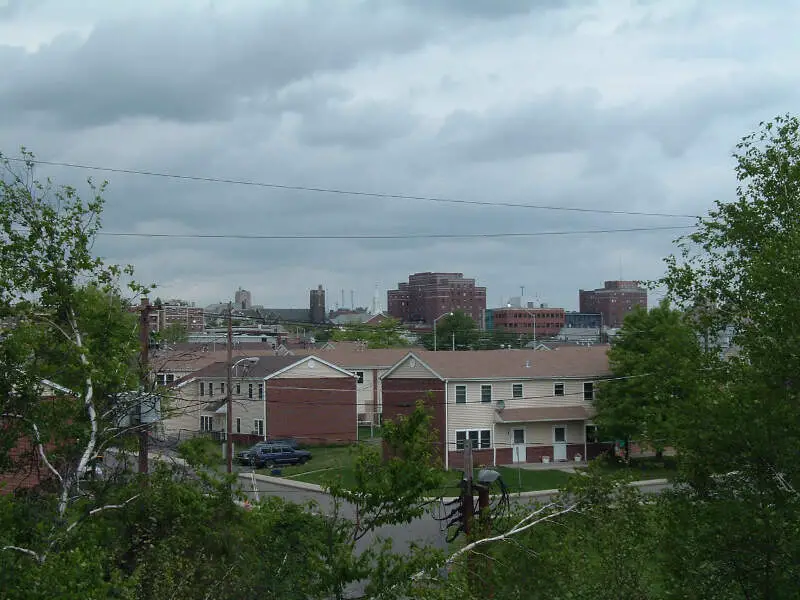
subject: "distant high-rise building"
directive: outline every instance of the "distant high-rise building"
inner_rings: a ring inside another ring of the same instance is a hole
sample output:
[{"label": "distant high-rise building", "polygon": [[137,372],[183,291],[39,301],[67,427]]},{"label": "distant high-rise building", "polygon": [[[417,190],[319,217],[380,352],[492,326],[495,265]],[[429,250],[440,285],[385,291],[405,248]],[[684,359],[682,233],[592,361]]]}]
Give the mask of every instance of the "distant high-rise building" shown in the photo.
[{"label": "distant high-rise building", "polygon": [[205,312],[203,308],[197,307],[187,302],[176,300],[169,300],[163,304],[162,308],[159,312],[160,328],[164,328],[175,324],[179,325],[185,329],[187,333],[202,333],[205,329]]},{"label": "distant high-rise building", "polygon": [[251,292],[240,288],[235,292],[235,304],[238,309],[247,310],[252,307],[252,301]]},{"label": "distant high-rise building", "polygon": [[325,291],[322,285],[319,285],[317,289],[310,290],[310,303],[309,307],[310,313],[310,319],[312,323],[324,323],[326,319]]},{"label": "distant high-rise building", "polygon": [[625,316],[637,306],[647,309],[647,290],[641,287],[638,281],[605,281],[603,288],[592,290],[579,290],[579,309],[581,313],[598,313],[602,315],[602,321],[604,326],[615,328],[622,326]]},{"label": "distant high-rise building", "polygon": [[480,326],[486,306],[486,288],[477,286],[474,279],[464,278],[463,273],[441,273],[425,272],[410,275],[407,283],[399,282],[397,290],[389,290],[387,294],[387,312],[392,316],[407,322],[423,322],[430,325],[438,317],[450,311],[458,310],[467,314]]}]

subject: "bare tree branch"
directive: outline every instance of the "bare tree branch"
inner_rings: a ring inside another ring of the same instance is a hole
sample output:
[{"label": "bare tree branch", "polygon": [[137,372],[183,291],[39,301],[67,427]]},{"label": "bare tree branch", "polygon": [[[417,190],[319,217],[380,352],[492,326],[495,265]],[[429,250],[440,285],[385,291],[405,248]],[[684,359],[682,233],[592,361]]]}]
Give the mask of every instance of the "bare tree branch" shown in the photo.
[{"label": "bare tree branch", "polygon": [[30,424],[34,434],[38,451],[39,454],[47,468],[54,474],[59,481],[63,488],[64,481],[63,477],[54,467],[47,457],[41,439],[40,433],[36,423],[25,417],[23,415],[11,413],[2,413],[2,417],[18,419]]},{"label": "bare tree branch", "polygon": [[120,504],[115,504],[105,505],[91,510],[82,518],[69,525],[66,531],[68,533],[84,520],[86,518],[107,510],[118,509],[124,508],[126,506],[131,502],[138,498],[142,494],[136,494]]},{"label": "bare tree branch", "polygon": [[577,508],[578,504],[572,504],[561,510],[554,512],[535,520],[530,519],[536,514],[540,514],[543,509],[553,505],[549,505],[527,516],[510,530],[502,534],[477,540],[466,545],[452,554],[445,562],[446,565],[451,564],[461,555],[471,551],[475,548],[490,543],[500,541],[504,541],[510,537],[531,528],[536,525],[573,511]]},{"label": "bare tree branch", "polygon": [[7,551],[7,550],[16,551],[30,556],[36,559],[38,563],[43,563],[45,559],[45,555],[41,555],[32,550],[26,548],[10,545],[2,546],[2,550]]}]

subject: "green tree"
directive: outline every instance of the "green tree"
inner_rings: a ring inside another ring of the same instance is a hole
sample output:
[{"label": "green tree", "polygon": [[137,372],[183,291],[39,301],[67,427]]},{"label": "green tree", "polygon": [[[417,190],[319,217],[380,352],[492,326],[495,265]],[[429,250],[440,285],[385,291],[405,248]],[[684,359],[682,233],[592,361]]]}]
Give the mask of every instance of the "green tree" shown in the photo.
[{"label": "green tree", "polygon": [[438,320],[435,326],[436,328],[435,345],[433,331],[423,337],[423,344],[428,350],[433,350],[435,346],[439,350],[451,350],[455,344],[455,350],[470,350],[475,348],[479,341],[480,335],[475,322],[469,315],[459,310]]},{"label": "green tree", "polygon": [[335,341],[363,341],[371,348],[401,348],[410,346],[408,341],[404,336],[405,332],[402,328],[399,319],[387,318],[375,325],[365,324],[350,325],[343,328],[334,330],[331,337]]},{"label": "green tree", "polygon": [[179,343],[188,341],[188,331],[186,325],[179,323],[173,323],[166,326],[158,333],[157,338],[162,341],[169,343]]},{"label": "green tree", "polygon": [[665,300],[649,311],[638,307],[626,317],[622,328],[614,340],[608,355],[614,379],[602,384],[595,401],[597,411],[596,422],[605,436],[626,440],[626,454],[632,439],[653,447],[660,456],[665,447],[673,444],[676,430],[688,425],[681,422],[687,404],[697,399],[697,373],[701,358],[701,353],[697,335],[686,319],[684,313],[670,308],[669,303]]},{"label": "green tree", "polygon": [[[800,123],[796,117],[781,116],[742,139],[734,155],[739,183],[736,200],[728,203],[718,202],[707,218],[699,219],[697,231],[680,241],[680,255],[668,257],[664,282],[677,305],[695,316],[695,328],[709,343],[703,374],[707,382],[699,400],[687,408],[686,421],[691,424],[679,437],[686,488],[679,521],[696,528],[694,535],[672,553],[675,578],[680,569],[688,569],[681,580],[687,588],[715,581],[732,582],[738,597],[780,598],[794,596],[800,576],[800,467],[796,459],[800,438],[800,322],[795,316],[800,314],[800,184]],[[725,326],[732,330],[735,352],[722,355],[716,340]]]}]

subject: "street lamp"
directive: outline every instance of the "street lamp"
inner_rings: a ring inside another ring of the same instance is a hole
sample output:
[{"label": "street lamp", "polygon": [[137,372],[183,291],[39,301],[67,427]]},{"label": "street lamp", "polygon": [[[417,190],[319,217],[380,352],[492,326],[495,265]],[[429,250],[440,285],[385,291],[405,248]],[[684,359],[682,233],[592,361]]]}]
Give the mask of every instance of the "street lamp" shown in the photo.
[{"label": "street lamp", "polygon": [[437,332],[436,325],[439,320],[447,316],[453,316],[453,312],[449,312],[441,315],[433,320],[434,347],[434,351],[437,351]]},{"label": "street lamp", "polygon": [[240,364],[245,363],[252,365],[258,363],[259,357],[246,357],[239,360],[232,364],[229,363],[229,367],[227,370],[227,396],[226,400],[227,404],[226,421],[226,454],[227,472],[232,473],[232,451],[233,453],[232,443],[232,377],[234,369]]}]

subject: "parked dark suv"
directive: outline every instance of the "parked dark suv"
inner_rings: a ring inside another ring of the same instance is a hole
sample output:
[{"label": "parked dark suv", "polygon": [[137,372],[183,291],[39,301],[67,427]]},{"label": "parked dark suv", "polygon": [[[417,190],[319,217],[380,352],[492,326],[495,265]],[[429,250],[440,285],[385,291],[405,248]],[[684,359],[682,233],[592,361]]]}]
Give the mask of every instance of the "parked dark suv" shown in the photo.
[{"label": "parked dark suv", "polygon": [[311,453],[307,451],[295,449],[284,443],[265,443],[259,446],[248,456],[248,463],[258,468],[275,465],[289,465],[304,464],[312,458]]},{"label": "parked dark suv", "polygon": [[258,442],[254,445],[246,450],[237,453],[236,456],[238,462],[243,465],[251,465],[251,457],[258,453],[259,448],[278,444],[288,446],[293,449],[298,449],[297,441],[293,439],[274,439],[265,441]]}]

